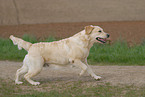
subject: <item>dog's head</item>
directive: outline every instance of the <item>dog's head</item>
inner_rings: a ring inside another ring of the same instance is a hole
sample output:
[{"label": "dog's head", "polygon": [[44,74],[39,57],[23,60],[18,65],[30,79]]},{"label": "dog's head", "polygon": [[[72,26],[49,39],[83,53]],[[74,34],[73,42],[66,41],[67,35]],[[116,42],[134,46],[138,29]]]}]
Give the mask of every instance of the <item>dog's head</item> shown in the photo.
[{"label": "dog's head", "polygon": [[90,25],[91,26],[86,26],[85,28],[85,32],[88,36],[89,35],[90,38],[92,42],[106,43],[107,39],[107,37],[108,39],[110,35],[109,34],[104,32],[102,28],[98,26],[94,26]]}]

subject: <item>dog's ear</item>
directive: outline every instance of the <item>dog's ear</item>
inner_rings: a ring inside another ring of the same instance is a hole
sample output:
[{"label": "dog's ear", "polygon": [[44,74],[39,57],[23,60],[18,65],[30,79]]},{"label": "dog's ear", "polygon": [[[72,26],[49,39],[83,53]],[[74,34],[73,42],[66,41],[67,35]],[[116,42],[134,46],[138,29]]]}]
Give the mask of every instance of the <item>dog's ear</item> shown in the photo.
[{"label": "dog's ear", "polygon": [[91,33],[94,28],[91,24],[90,26],[86,26],[85,29],[85,31],[87,35]]}]

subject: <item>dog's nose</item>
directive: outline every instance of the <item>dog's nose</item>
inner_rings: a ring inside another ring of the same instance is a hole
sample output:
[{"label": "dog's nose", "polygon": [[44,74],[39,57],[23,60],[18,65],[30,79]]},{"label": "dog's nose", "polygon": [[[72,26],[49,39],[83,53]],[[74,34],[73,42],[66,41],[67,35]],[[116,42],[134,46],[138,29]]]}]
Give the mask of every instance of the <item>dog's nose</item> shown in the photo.
[{"label": "dog's nose", "polygon": [[109,38],[109,36],[111,35],[107,34],[107,38]]}]

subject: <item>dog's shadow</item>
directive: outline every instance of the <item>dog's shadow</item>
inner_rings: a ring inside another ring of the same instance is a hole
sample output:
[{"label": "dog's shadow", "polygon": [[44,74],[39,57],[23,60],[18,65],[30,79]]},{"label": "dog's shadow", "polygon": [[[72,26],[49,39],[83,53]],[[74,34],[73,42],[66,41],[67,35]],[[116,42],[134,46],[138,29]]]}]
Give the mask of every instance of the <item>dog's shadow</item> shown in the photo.
[{"label": "dog's shadow", "polygon": [[35,78],[34,80],[40,81],[42,83],[55,82],[65,82],[63,81],[68,82],[73,82],[77,81],[75,82],[80,81],[87,82],[90,81],[88,82],[93,82],[97,81],[95,80],[89,76],[84,76],[80,77],[55,77],[43,78],[39,79],[41,78]]}]

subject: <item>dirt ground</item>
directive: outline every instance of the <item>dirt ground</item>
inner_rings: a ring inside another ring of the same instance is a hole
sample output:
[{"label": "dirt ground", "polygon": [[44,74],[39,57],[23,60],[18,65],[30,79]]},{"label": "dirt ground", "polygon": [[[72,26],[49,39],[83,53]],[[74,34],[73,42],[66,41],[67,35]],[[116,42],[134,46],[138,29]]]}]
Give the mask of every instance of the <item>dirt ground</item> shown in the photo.
[{"label": "dirt ground", "polygon": [[[78,81],[82,81],[86,83],[87,84],[96,85],[100,83],[109,83],[113,85],[127,85],[144,86],[145,84],[145,75],[144,77],[145,71],[145,66],[91,66],[93,69],[94,73],[102,77],[103,78],[99,81],[97,81],[90,77],[87,73],[80,77],[77,75],[80,73],[80,69],[79,69],[75,67],[74,68],[68,67],[57,67],[51,66],[49,67],[45,67],[40,74],[33,78],[34,80],[39,81],[40,81],[42,85],[45,84],[47,84],[49,82],[56,82],[61,83],[65,82]],[[15,76],[15,74],[16,70],[20,68],[22,64],[22,62],[1,61],[0,61],[0,73],[1,71],[0,78],[3,79],[7,79],[14,80]]]},{"label": "dirt ground", "polygon": [[59,38],[63,38],[71,36],[80,31],[83,30],[86,25],[97,25],[103,28],[105,32],[109,33],[111,37],[112,41],[114,41],[121,38],[126,40],[129,43],[138,43],[142,42],[143,39],[145,39],[145,21],[132,21],[128,22],[95,22],[77,23],[58,23],[40,24],[20,25],[16,25],[0,26],[0,37],[4,37],[7,38],[12,34],[16,36],[21,37],[25,34],[30,34],[34,35],[39,39],[44,39],[50,36],[53,36]]}]

